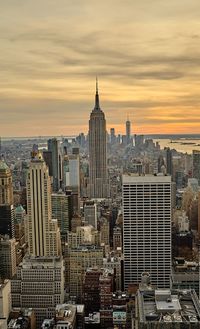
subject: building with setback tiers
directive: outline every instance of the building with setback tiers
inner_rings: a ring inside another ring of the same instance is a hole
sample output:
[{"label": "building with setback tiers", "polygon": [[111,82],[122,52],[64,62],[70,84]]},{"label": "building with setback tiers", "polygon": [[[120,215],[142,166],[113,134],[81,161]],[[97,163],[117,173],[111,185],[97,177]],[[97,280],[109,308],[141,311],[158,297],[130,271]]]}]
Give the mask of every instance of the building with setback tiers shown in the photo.
[{"label": "building with setback tiers", "polygon": [[106,129],[106,122],[104,112],[101,110],[99,102],[98,85],[96,82],[96,88],[95,105],[93,110],[91,113],[89,123],[89,194],[90,198],[104,198],[108,197],[108,188],[107,167],[107,161],[106,136],[107,138]]}]

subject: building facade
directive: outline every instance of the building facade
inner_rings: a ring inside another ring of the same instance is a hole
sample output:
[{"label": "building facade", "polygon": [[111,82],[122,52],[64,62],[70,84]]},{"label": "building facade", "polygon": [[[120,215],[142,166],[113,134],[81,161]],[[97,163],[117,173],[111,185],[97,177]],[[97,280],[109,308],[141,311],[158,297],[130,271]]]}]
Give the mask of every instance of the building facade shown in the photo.
[{"label": "building facade", "polygon": [[106,198],[108,195],[108,189],[107,168],[107,155],[106,140],[107,136],[106,131],[106,122],[104,112],[101,110],[99,102],[98,86],[96,87],[95,106],[91,113],[89,123],[89,194],[90,198]]},{"label": "building facade", "polygon": [[124,221],[123,225],[124,257],[124,284],[126,290],[132,284],[139,284],[142,272],[149,272],[151,276],[153,285],[163,288],[170,286],[171,262],[171,176],[129,176],[123,175],[123,215]]},{"label": "building facade", "polygon": [[41,325],[42,321],[46,318],[52,318],[55,312],[55,308],[57,304],[62,304],[64,300],[64,269],[63,260],[59,257],[36,257],[26,256],[21,264],[17,267],[17,273],[16,277],[12,280],[11,284],[12,296],[12,307],[28,308],[30,307],[34,309],[36,316],[37,323],[37,327]]},{"label": "building facade", "polygon": [[48,169],[46,164],[42,158],[42,157],[39,153],[31,160],[27,180],[27,226],[29,251],[32,256],[55,256],[59,255],[61,250],[60,243],[60,231],[57,224],[57,221],[52,220],[51,192],[51,183],[50,178],[48,173]]}]

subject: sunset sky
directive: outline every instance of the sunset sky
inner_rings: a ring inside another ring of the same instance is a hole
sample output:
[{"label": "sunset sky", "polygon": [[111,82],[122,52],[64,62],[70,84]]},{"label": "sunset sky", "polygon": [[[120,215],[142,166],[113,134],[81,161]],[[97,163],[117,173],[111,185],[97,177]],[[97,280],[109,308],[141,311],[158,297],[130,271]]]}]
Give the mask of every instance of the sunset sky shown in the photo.
[{"label": "sunset sky", "polygon": [[95,79],[97,74],[99,80],[100,104],[106,115],[107,129],[114,126],[117,133],[125,133],[125,121],[128,115],[132,123],[133,133],[141,134],[178,133],[200,133],[200,0],[194,0],[84,0],[0,0],[0,136],[71,135],[88,131],[88,119],[94,105]]}]

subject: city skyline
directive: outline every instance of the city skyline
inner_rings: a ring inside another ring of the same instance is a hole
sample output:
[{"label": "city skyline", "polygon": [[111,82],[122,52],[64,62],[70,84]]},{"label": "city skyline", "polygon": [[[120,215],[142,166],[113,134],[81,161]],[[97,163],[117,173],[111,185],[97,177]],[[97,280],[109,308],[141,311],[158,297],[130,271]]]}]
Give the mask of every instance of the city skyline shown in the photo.
[{"label": "city skyline", "polygon": [[32,0],[28,1],[1,2],[0,24],[1,52],[0,67],[1,71],[0,88],[0,131],[3,136],[75,135],[80,132],[88,133],[88,116],[93,106],[93,97],[95,90],[95,76],[99,76],[99,89],[102,104],[107,120],[107,130],[114,126],[119,133],[125,133],[125,123],[128,113],[134,133],[140,134],[179,133],[198,133],[200,120],[199,107],[199,57],[198,41],[200,37],[199,30],[199,17],[200,3],[196,0],[174,1],[170,3],[164,3],[160,0],[152,1],[143,0],[139,3],[127,0],[123,2],[115,0],[96,2],[90,0],[84,1],[62,1],[57,2],[46,0],[39,4]]}]

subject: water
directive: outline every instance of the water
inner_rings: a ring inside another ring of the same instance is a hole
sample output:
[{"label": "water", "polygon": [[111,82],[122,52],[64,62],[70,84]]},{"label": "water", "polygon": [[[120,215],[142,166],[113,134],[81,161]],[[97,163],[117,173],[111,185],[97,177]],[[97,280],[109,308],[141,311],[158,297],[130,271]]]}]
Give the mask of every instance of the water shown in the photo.
[{"label": "water", "polygon": [[175,149],[179,152],[191,154],[193,150],[199,150],[200,152],[200,139],[192,139],[182,138],[180,139],[154,139],[154,142],[159,142],[161,149],[164,149],[164,147],[168,147],[171,149]]}]

